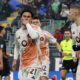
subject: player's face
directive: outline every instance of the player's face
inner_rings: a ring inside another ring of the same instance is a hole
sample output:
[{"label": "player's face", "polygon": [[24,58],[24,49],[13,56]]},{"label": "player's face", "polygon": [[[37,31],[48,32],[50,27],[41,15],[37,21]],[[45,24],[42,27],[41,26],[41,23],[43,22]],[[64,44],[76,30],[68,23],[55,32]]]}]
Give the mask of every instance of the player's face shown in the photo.
[{"label": "player's face", "polygon": [[71,21],[75,21],[76,19],[77,14],[77,10],[72,8],[71,8],[69,12],[69,18]]},{"label": "player's face", "polygon": [[71,32],[69,31],[65,31],[64,34],[65,39],[70,39],[71,37]]},{"label": "player's face", "polygon": [[24,12],[21,18],[21,23],[23,24],[27,23],[31,23],[32,17],[31,13],[27,12]]},{"label": "player's face", "polygon": [[40,20],[38,19],[33,19],[32,22],[32,24],[39,26],[41,26]]}]

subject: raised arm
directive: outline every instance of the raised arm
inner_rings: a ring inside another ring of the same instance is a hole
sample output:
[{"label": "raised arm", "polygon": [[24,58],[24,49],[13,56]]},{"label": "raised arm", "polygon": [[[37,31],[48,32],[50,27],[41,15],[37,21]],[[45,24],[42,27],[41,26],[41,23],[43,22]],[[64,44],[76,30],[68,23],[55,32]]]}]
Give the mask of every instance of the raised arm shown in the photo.
[{"label": "raised arm", "polygon": [[38,31],[34,30],[28,22],[26,25],[26,26],[29,34],[32,39],[36,39],[40,36],[39,35]]}]

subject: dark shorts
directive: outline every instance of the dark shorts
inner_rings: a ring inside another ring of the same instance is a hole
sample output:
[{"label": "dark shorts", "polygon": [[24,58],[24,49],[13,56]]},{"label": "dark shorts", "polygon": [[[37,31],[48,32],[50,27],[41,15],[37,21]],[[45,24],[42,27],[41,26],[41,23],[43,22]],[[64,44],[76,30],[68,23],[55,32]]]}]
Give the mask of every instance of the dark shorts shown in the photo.
[{"label": "dark shorts", "polygon": [[80,49],[80,45],[76,46],[77,45],[73,45],[73,50],[75,51],[79,51]]},{"label": "dark shorts", "polygon": [[73,62],[73,60],[64,60],[62,66],[61,70],[65,70],[69,71],[71,69],[72,72],[75,73],[76,73],[77,69],[78,61],[77,59],[77,62]]},{"label": "dark shorts", "polygon": [[8,76],[10,73],[10,68],[9,64],[8,59],[4,58],[3,61],[3,70],[1,71],[0,69],[0,75],[3,76]]}]

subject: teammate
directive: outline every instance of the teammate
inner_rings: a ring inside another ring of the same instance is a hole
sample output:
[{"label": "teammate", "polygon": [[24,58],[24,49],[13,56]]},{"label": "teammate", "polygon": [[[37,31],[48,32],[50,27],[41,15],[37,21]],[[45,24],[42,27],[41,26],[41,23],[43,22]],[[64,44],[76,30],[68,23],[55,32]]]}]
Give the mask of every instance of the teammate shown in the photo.
[{"label": "teammate", "polygon": [[[79,62],[77,70],[76,79],[76,80],[80,80],[80,64],[79,66],[80,62],[80,5],[77,3],[76,3],[72,5],[71,6],[70,8],[69,19],[74,22],[71,26],[72,37],[73,43],[73,48],[77,56],[78,59],[79,57]],[[78,39],[78,40],[77,41],[77,39]]]},{"label": "teammate", "polygon": [[6,44],[4,39],[5,29],[3,26],[0,26],[0,80],[2,80],[2,77],[5,76],[6,78],[6,80],[10,80],[10,75],[9,77],[10,73],[10,68],[8,60],[8,56],[6,50]]},{"label": "teammate", "polygon": [[14,68],[16,64],[16,60],[18,59],[18,55],[20,55],[20,60],[19,75],[19,79],[22,80],[38,80],[37,77],[38,73],[39,74],[38,70],[41,64],[40,61],[40,57],[39,59],[40,55],[40,53],[39,55],[40,51],[38,46],[39,44],[39,35],[38,31],[34,30],[31,26],[30,24],[32,20],[33,15],[31,11],[29,10],[23,10],[21,14],[21,28],[18,30],[17,31],[15,35],[15,42],[14,55],[13,68]]},{"label": "teammate", "polygon": [[60,44],[62,52],[62,54],[63,60],[62,58],[63,61],[61,71],[60,70],[62,80],[65,80],[66,78],[66,73],[71,69],[73,73],[74,80],[76,80],[76,74],[78,62],[76,61],[74,62],[72,54],[73,55],[72,41],[71,36],[71,31],[68,29],[67,28],[64,32],[64,40],[62,40]]},{"label": "teammate", "polygon": [[41,26],[41,25],[40,21],[38,17],[34,17],[32,21],[33,25],[34,24],[33,28],[37,30],[40,34],[40,47],[42,55],[41,60],[42,58],[42,68],[40,76],[40,80],[48,80],[49,66],[50,63],[49,58],[49,44],[56,44],[57,48],[60,49],[59,46],[59,45],[54,37],[47,31],[45,31],[40,28]]}]

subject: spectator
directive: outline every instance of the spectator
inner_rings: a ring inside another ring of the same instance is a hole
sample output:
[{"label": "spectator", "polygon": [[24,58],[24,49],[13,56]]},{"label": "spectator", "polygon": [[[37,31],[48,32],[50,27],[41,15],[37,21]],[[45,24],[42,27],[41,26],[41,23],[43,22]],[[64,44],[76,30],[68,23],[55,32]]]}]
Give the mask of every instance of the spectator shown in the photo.
[{"label": "spectator", "polygon": [[39,10],[39,16],[40,14],[41,18],[45,18],[44,17],[46,14],[47,10],[44,4],[41,4]]},{"label": "spectator", "polygon": [[67,18],[67,17],[69,13],[69,5],[65,3],[61,3],[61,13],[60,11],[61,20],[65,20],[66,22]]},{"label": "spectator", "polygon": [[[18,0],[10,0],[9,3],[11,7],[15,10],[17,9],[17,7],[19,4]],[[14,5],[14,3],[15,3],[15,4]]]},{"label": "spectator", "polygon": [[59,10],[60,3],[56,1],[54,2],[53,2],[51,6],[52,10],[52,17],[55,19],[59,19],[60,17],[59,11],[60,9]]},{"label": "spectator", "polygon": [[54,36],[57,40],[59,42],[62,40],[63,36],[59,29],[56,29],[54,33]]},{"label": "spectator", "polygon": [[52,3],[51,8],[52,6],[52,11],[55,13],[59,13],[59,5],[60,3],[55,1],[55,2]]},{"label": "spectator", "polygon": [[[4,0],[3,3],[2,9],[0,13],[0,19],[3,20],[1,19],[6,19],[6,17],[10,16],[11,12],[13,12],[13,10],[11,6],[9,4],[9,0]],[[4,7],[4,5],[5,5],[5,6]]]}]

